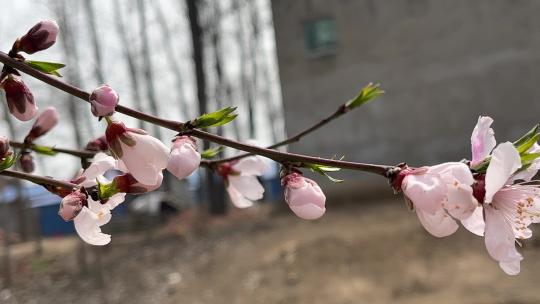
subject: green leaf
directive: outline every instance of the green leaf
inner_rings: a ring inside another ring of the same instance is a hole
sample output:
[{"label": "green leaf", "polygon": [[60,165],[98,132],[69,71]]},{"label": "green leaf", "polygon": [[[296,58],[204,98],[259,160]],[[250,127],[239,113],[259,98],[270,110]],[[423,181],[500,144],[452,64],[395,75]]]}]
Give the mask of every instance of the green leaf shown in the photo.
[{"label": "green leaf", "polygon": [[526,153],[538,140],[540,138],[540,134],[537,134],[533,136],[528,140],[519,146],[516,147],[516,148],[520,154]]},{"label": "green leaf", "polygon": [[356,97],[349,101],[345,104],[345,107],[349,109],[353,109],[362,105],[370,101],[383,94],[384,94],[384,91],[380,89],[380,85],[378,84],[369,83],[369,84],[364,87],[359,93]]},{"label": "green leaf", "polygon": [[204,128],[221,126],[226,124],[233,120],[237,117],[237,114],[233,114],[237,107],[227,107],[220,110],[210,113],[202,115],[194,120],[193,125],[198,128]]},{"label": "green leaf", "polygon": [[344,181],[339,179],[334,178],[326,173],[329,172],[336,172],[342,170],[339,168],[316,164],[306,164],[306,167],[310,169],[312,171],[320,174],[324,176],[330,180],[331,181],[336,183],[340,183]]},{"label": "green leaf", "polygon": [[66,66],[64,65],[66,64],[52,62],[38,61],[26,60],[25,62],[32,67],[44,73],[53,75],[55,76],[62,77],[62,75],[57,71],[60,69]]},{"label": "green leaf", "polygon": [[57,154],[58,153],[54,151],[52,147],[42,146],[36,145],[31,146],[32,150],[40,154],[46,155],[53,156]]},{"label": "green leaf", "polygon": [[217,154],[223,150],[225,148],[222,146],[216,146],[218,147],[210,148],[208,149],[203,151],[201,154],[201,158],[206,159],[210,159],[214,158]]},{"label": "green leaf", "polygon": [[540,153],[526,153],[522,155],[521,154],[521,158],[522,168],[528,166],[533,163],[536,159],[540,157]]},{"label": "green leaf", "polygon": [[107,184],[98,183],[100,182],[96,178],[99,198],[102,200],[104,200],[108,199],[113,196],[119,192],[116,186],[116,182],[112,182]]},{"label": "green leaf", "polygon": [[12,153],[8,155],[0,162],[0,171],[2,171],[8,169],[14,165],[18,159],[19,157],[20,156],[13,153]]},{"label": "green leaf", "polygon": [[534,136],[538,134],[539,126],[537,123],[534,127],[519,139],[513,143],[516,148],[520,147],[521,146],[531,139]]}]

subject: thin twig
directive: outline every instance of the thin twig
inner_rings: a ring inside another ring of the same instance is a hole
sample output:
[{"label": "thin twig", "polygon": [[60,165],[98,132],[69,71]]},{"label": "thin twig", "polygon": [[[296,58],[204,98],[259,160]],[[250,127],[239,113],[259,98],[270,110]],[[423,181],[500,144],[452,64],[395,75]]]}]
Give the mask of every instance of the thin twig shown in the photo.
[{"label": "thin twig", "polygon": [[41,185],[47,185],[69,189],[73,189],[77,187],[77,185],[69,182],[57,180],[52,178],[40,176],[22,172],[7,169],[7,170],[0,171],[0,175],[21,179],[25,180]]},{"label": "thin twig", "polygon": [[[305,136],[315,131],[323,126],[339,117],[348,112],[347,108],[344,103],[337,110],[327,117],[319,121],[313,125],[286,139],[282,141],[273,144],[266,147],[269,149],[274,149],[283,146],[285,146],[298,141]],[[226,158],[216,160],[204,161],[205,165],[212,166],[221,163],[233,161],[243,158],[247,156],[253,155],[253,153],[243,153],[238,155]]]},{"label": "thin twig", "polygon": [[[124,106],[118,105],[116,111],[134,118],[140,119],[166,128],[180,132],[184,132],[199,138],[207,140],[226,146],[267,157],[277,162],[284,163],[289,163],[294,162],[301,166],[303,164],[318,164],[331,166],[339,168],[370,172],[384,176],[395,166],[377,165],[335,160],[303,155],[283,152],[241,143],[221,136],[216,135],[197,129],[190,130],[185,132],[183,123],[164,119],[129,108]],[[88,102],[90,94],[78,88],[49,75],[41,72],[20,61],[15,60],[9,57],[6,53],[0,52],[0,62],[1,62],[61,90]]]},{"label": "thin twig", "polygon": [[[60,148],[52,146],[42,146],[40,145],[39,147],[43,147],[49,149],[54,152],[67,154],[75,156],[81,158],[91,158],[95,156],[96,152],[87,150],[79,150],[63,148]],[[39,152],[39,148],[34,144],[29,145],[31,146],[27,146],[23,143],[19,142],[10,141],[10,145],[13,147],[18,148],[22,148],[20,149],[26,148]]]}]

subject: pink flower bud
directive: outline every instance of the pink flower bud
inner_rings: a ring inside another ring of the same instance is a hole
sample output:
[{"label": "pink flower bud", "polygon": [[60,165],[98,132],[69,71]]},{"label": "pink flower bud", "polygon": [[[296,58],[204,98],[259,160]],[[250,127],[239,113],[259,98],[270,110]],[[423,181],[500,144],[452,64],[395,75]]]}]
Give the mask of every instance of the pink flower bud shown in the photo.
[{"label": "pink flower bud", "polygon": [[33,172],[35,168],[32,155],[28,153],[23,153],[19,160],[19,161],[22,171],[29,173]]},{"label": "pink flower bud", "polygon": [[110,86],[106,85],[102,85],[93,91],[90,97],[91,108],[92,112],[96,117],[109,116],[113,114],[118,103],[119,97],[116,91],[113,90]]},{"label": "pink flower bud", "polygon": [[59,30],[58,24],[54,21],[50,20],[40,22],[30,29],[27,34],[20,38],[16,43],[16,47],[17,51],[21,51],[30,54],[43,50],[47,49],[55,43]]},{"label": "pink flower bud", "polygon": [[76,190],[63,198],[61,202],[60,207],[58,214],[66,221],[70,221],[74,219],[80,212],[84,206],[88,204],[87,200],[88,200],[87,194],[84,193],[80,190]]},{"label": "pink flower bud", "polygon": [[188,176],[199,167],[201,156],[197,151],[196,143],[194,139],[188,136],[180,136],[175,139],[169,156],[167,170],[177,177],[178,179],[182,179]]},{"label": "pink flower bud", "polygon": [[303,177],[300,173],[294,172],[282,177],[282,184],[285,188],[284,193],[286,201],[293,212],[300,218],[308,220],[312,220],[320,218],[325,212],[325,203],[326,197],[318,185],[313,180]]},{"label": "pink flower bud", "polygon": [[9,110],[11,114],[21,121],[27,121],[35,117],[38,109],[34,101],[33,95],[20,76],[10,74],[0,83],[0,87],[4,89]]},{"label": "pink flower bud", "polygon": [[25,142],[30,143],[39,137],[44,135],[54,127],[58,122],[58,114],[57,110],[53,107],[47,107],[39,116],[34,123],[29,133],[25,138]]},{"label": "pink flower bud", "polygon": [[6,157],[8,153],[10,147],[8,138],[4,136],[0,136],[0,159],[2,159]]},{"label": "pink flower bud", "polygon": [[86,150],[94,151],[98,152],[103,151],[107,151],[109,148],[105,135],[102,136],[94,139],[88,142],[86,146]]}]

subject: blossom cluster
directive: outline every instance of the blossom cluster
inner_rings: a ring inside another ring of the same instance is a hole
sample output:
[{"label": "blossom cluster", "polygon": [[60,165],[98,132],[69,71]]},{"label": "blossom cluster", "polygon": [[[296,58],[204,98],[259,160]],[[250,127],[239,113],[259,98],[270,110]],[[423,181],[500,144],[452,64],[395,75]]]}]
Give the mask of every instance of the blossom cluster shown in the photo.
[{"label": "blossom cluster", "polygon": [[393,180],[394,189],[403,191],[405,197],[412,205],[421,223],[428,232],[437,237],[444,237],[452,234],[459,228],[458,221],[470,232],[484,237],[486,248],[490,256],[497,261],[504,272],[511,275],[520,273],[520,262],[524,257],[516,250],[517,239],[530,238],[532,234],[529,225],[540,221],[540,189],[530,182],[540,168],[540,160],[536,154],[540,151],[540,146],[535,142],[539,137],[535,134],[524,141],[514,143],[506,142],[497,145],[491,125],[494,121],[489,117],[480,117],[471,137],[472,157],[470,162],[451,162],[429,167],[412,168],[404,167]]}]

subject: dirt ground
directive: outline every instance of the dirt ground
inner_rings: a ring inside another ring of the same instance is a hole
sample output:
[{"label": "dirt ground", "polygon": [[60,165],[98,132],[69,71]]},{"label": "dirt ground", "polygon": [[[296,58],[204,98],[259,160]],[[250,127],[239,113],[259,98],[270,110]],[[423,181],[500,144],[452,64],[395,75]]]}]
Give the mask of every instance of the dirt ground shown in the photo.
[{"label": "dirt ground", "polygon": [[185,226],[176,224],[185,220],[185,216],[177,219],[150,241],[143,236],[113,235],[113,245],[102,250],[101,258],[103,281],[97,280],[95,258],[90,263],[90,274],[80,276],[75,256],[77,242],[74,238],[47,240],[43,257],[35,258],[22,246],[15,248],[14,279],[12,287],[0,291],[0,303],[222,303],[226,304],[289,303],[438,303],[540,303],[540,237],[526,241],[522,250],[525,257],[520,276],[514,277],[505,275],[487,254],[482,239],[460,229],[459,233],[444,239],[435,239],[422,229],[414,213],[409,212],[401,201],[397,200],[350,203],[330,206],[324,219],[313,222],[306,222],[284,213],[267,213],[263,207],[213,221],[210,229],[203,235],[186,232]]}]

